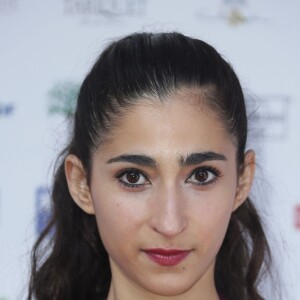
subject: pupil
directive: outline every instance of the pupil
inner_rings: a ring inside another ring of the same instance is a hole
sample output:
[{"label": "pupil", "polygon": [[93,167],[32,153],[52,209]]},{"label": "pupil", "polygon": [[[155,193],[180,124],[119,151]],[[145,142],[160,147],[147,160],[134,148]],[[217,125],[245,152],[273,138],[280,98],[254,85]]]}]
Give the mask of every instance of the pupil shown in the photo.
[{"label": "pupil", "polygon": [[130,183],[134,183],[138,182],[138,181],[140,177],[141,176],[137,173],[132,171],[133,172],[129,172],[127,175],[127,181]]},{"label": "pupil", "polygon": [[196,171],[195,177],[197,181],[204,182],[208,179],[208,172],[206,171],[198,171],[197,173]]}]

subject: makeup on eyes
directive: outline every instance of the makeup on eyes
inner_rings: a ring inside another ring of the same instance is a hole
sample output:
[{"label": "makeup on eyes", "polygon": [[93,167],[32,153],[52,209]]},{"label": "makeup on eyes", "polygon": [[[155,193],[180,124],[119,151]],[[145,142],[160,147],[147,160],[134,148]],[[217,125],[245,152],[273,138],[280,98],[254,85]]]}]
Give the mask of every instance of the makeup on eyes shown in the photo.
[{"label": "makeup on eyes", "polygon": [[117,178],[120,184],[122,184],[127,187],[132,188],[141,188],[141,187],[146,185],[151,184],[149,180],[145,174],[140,170],[136,168],[125,168],[118,172],[115,177]]},{"label": "makeup on eyes", "polygon": [[[205,186],[211,184],[213,184],[218,178],[222,176],[222,175],[221,171],[217,168],[210,166],[200,166],[193,170],[185,181],[187,183],[189,183],[201,186]],[[194,176],[194,180],[190,179]]]},{"label": "makeup on eyes", "polygon": [[[129,167],[131,168],[125,168],[121,170],[116,173],[115,178],[117,178],[119,184],[123,185],[124,187],[133,188],[139,189],[144,188],[149,185],[151,185],[151,182],[146,174],[141,170],[137,168]],[[198,186],[203,186],[204,187],[214,183],[218,180],[218,178],[222,176],[221,172],[218,168],[210,166],[199,166],[192,170],[189,174],[184,182],[190,184]]]},{"label": "makeup on eyes", "polygon": [[[122,188],[128,188],[132,190],[140,191],[152,184],[150,178],[141,168],[145,169],[154,170],[158,169],[159,164],[157,162],[154,157],[143,154],[138,154],[127,153],[110,158],[107,162],[107,164],[113,164],[117,163],[134,165],[134,167],[123,168],[116,173],[115,177]],[[207,187],[211,184],[215,183],[222,174],[219,169],[211,165],[211,162],[218,161],[225,161],[228,159],[222,154],[211,151],[206,151],[202,152],[195,152],[185,155],[181,155],[178,160],[178,164],[180,168],[189,168],[194,167],[193,169],[183,182],[194,185],[198,187]]]}]

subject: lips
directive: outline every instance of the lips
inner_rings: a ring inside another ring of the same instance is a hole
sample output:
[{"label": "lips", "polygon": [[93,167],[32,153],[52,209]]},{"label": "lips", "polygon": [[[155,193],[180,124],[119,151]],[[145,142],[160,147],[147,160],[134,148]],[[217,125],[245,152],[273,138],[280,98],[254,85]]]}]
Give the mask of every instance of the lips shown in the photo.
[{"label": "lips", "polygon": [[157,248],[153,249],[144,249],[143,252],[154,262],[162,266],[174,266],[178,264],[182,261],[190,254],[191,250],[168,249]]}]

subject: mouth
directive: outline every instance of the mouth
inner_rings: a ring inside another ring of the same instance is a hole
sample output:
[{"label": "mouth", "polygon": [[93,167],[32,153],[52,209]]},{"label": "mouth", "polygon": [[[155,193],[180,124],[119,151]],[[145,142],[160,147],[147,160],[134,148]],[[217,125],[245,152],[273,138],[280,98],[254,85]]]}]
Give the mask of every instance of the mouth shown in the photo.
[{"label": "mouth", "polygon": [[192,250],[169,249],[158,248],[154,248],[156,249],[145,249],[141,250],[149,257],[149,259],[158,264],[162,266],[174,266],[178,264],[182,261],[190,254]]}]

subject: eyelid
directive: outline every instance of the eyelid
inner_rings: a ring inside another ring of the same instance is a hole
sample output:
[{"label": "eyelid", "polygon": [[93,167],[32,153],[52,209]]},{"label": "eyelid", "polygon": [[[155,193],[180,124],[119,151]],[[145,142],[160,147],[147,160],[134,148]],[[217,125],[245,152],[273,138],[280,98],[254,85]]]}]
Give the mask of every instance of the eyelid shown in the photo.
[{"label": "eyelid", "polygon": [[209,171],[213,173],[214,174],[219,177],[220,176],[222,176],[222,171],[217,168],[213,166],[212,166],[202,165],[204,166],[199,166],[195,168],[189,173],[188,177],[189,177],[194,173],[199,170]]},{"label": "eyelid", "polygon": [[[218,168],[210,166],[201,166],[196,168],[195,168],[189,175],[185,181],[187,183],[191,183],[197,185],[203,186],[211,184],[215,182],[218,178],[222,176],[222,173]],[[206,171],[212,173],[214,176],[214,178],[209,181],[205,182],[199,182],[201,181],[197,182],[199,183],[190,181],[188,180],[198,171]]]},{"label": "eyelid", "polygon": [[149,180],[146,174],[141,170],[139,168],[129,167],[130,168],[125,168],[117,172],[116,176],[114,177],[118,178],[129,172],[136,172],[140,174]]},{"label": "eyelid", "polygon": [[[126,168],[124,169],[123,169],[118,172],[117,173],[115,177],[118,179],[119,183],[127,187],[134,188],[142,187],[146,185],[151,184],[150,179],[149,181],[148,177],[144,172],[137,168]],[[146,182],[141,184],[131,183],[126,182],[122,180],[121,181],[121,177],[130,172],[135,172],[139,174],[139,175],[144,177]]]}]

